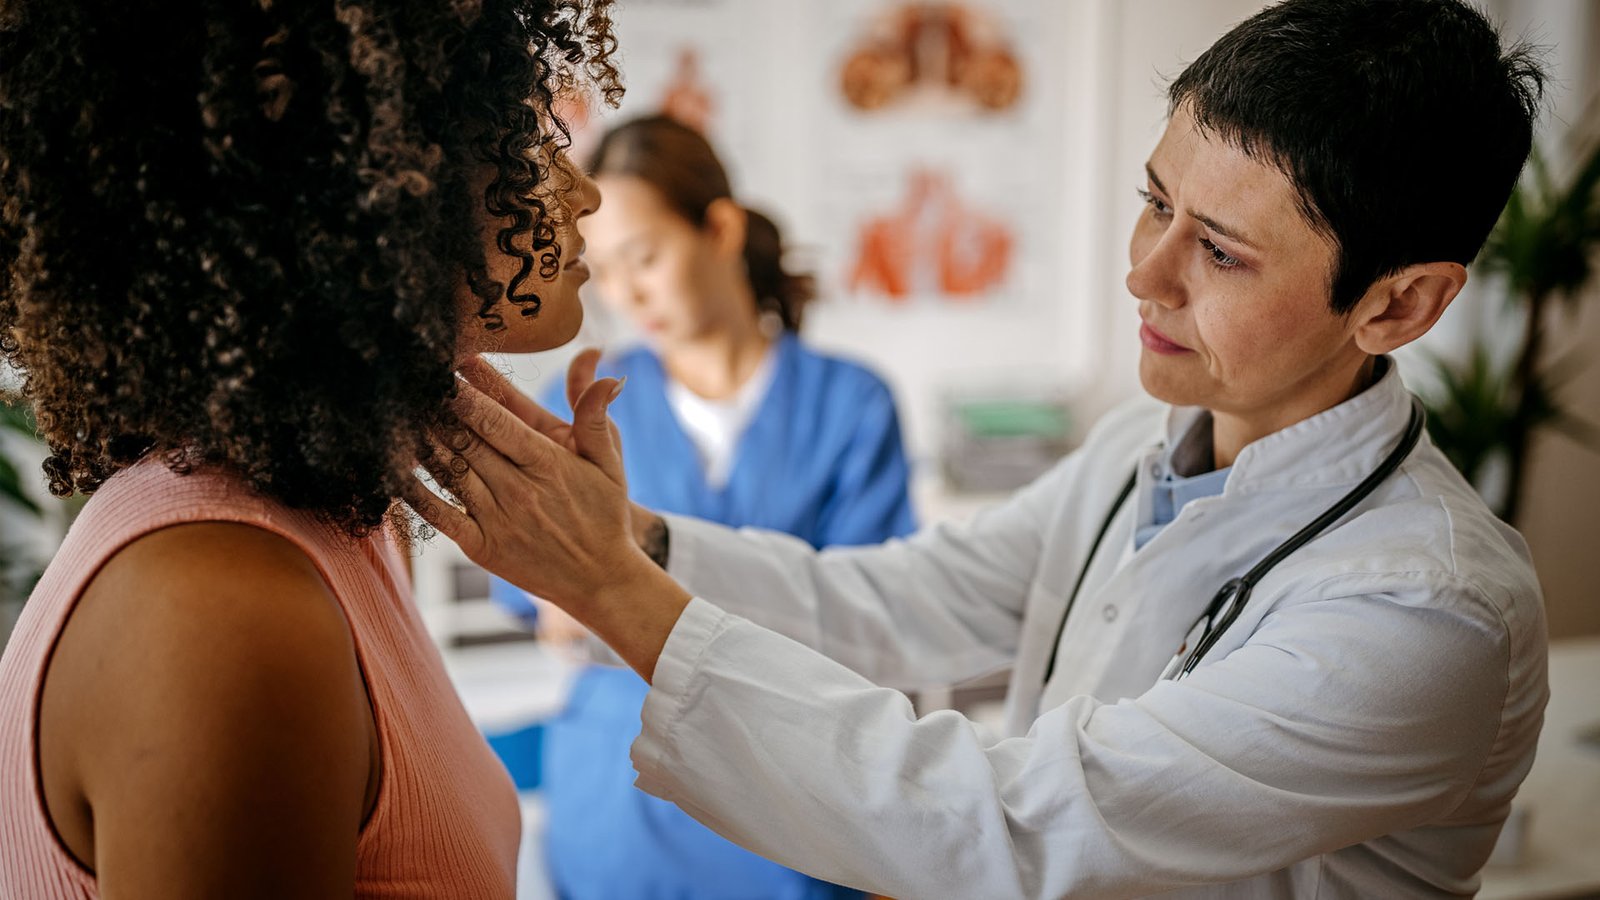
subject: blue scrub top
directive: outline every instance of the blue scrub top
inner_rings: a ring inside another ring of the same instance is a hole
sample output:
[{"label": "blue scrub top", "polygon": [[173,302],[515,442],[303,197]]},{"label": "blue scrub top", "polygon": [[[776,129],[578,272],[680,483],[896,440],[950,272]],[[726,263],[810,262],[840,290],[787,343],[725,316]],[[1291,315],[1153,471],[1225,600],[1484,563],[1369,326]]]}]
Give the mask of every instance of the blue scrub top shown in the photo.
[{"label": "blue scrub top", "polygon": [[[773,382],[737,447],[729,481],[720,488],[709,485],[693,443],[679,423],[666,397],[667,377],[657,357],[645,348],[631,350],[601,364],[600,376],[628,377],[627,386],[610,410],[621,436],[632,498],[651,509],[700,517],[735,527],[754,526],[791,533],[818,547],[875,543],[913,531],[914,519],[908,493],[908,473],[893,396],[881,379],[860,365],[814,352],[787,333],[777,341]],[[640,710],[649,686],[630,670],[595,666],[580,674],[563,714],[546,724],[541,785],[547,806],[546,861],[559,896],[573,900],[632,898],[651,900],[820,900],[861,895],[784,868],[722,839],[671,804],[634,789],[629,749],[640,729]],[[525,595],[503,583],[496,585],[496,600],[524,616],[532,609]],[[542,400],[553,412],[571,414],[559,383]]]}]

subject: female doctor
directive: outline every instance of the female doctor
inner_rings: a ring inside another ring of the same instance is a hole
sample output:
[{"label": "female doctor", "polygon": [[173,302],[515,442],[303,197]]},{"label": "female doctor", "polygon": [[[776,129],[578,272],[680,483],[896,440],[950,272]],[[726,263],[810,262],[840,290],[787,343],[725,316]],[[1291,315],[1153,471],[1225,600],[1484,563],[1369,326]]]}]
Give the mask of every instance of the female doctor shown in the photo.
[{"label": "female doctor", "polygon": [[[1542,74],[1523,50],[1504,50],[1491,24],[1461,0],[1286,0],[1237,25],[1171,83],[1169,124],[1148,160],[1127,285],[1140,304],[1141,381],[1152,397],[1108,414],[1082,448],[1008,502],[961,525],[939,526],[881,547],[815,552],[801,541],[629,508],[622,465],[603,414],[618,385],[604,378],[583,389],[570,428],[471,364],[459,404],[481,438],[462,452],[473,474],[457,509],[419,491],[412,503],[477,561],[571,611],[652,682],[633,756],[641,786],[758,853],[829,880],[903,897],[1384,896],[1470,895],[1531,759],[1547,693],[1541,596],[1522,540],[1490,513],[1429,440],[1389,353],[1426,333],[1456,294],[1526,159]],[[1005,734],[993,735],[950,711],[917,718],[896,686],[960,679],[1004,665],[1013,669]]]},{"label": "female doctor", "polygon": [[[632,119],[607,132],[588,163],[605,203],[580,225],[588,262],[604,300],[637,323],[647,342],[602,363],[601,374],[628,380],[629,390],[610,410],[622,437],[630,494],[638,504],[733,526],[756,526],[796,536],[815,547],[874,543],[906,534],[914,528],[898,420],[892,395],[881,379],[861,366],[802,345],[797,335],[812,288],[811,278],[784,270],[781,236],[771,220],[734,202],[723,166],[704,136],[670,118]],[[633,789],[629,747],[636,738],[648,684],[626,667],[590,665],[579,674],[563,712],[544,725],[545,856],[556,890],[563,898],[697,898],[701,900],[822,900],[860,895],[773,864],[713,834],[672,805]],[[571,639],[573,626],[561,610],[542,603],[536,614],[543,638]],[[496,601],[526,619],[535,612],[527,593],[496,584]],[[558,391],[544,398],[551,407],[566,413],[566,399]]]}]

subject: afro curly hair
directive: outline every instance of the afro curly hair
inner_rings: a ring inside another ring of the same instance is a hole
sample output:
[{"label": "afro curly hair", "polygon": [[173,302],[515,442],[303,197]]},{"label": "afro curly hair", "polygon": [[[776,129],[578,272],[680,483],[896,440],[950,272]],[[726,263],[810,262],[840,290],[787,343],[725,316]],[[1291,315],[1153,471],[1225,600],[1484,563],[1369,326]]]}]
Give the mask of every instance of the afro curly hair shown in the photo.
[{"label": "afro curly hair", "polygon": [[[497,307],[535,315],[540,282],[559,270],[557,190],[569,135],[555,108],[565,92],[596,90],[613,105],[621,92],[608,0],[167,0],[153,5],[87,0],[0,0],[0,355],[18,371],[50,452],[43,468],[54,494],[91,493],[116,472],[153,453],[180,473],[201,465],[223,465],[263,493],[359,535],[380,524],[419,458],[432,458],[428,434],[460,428],[450,412],[461,289],[470,288],[486,329],[504,327]],[[481,229],[484,216],[498,231],[497,251],[520,259],[520,272],[505,285],[490,279]]]}]

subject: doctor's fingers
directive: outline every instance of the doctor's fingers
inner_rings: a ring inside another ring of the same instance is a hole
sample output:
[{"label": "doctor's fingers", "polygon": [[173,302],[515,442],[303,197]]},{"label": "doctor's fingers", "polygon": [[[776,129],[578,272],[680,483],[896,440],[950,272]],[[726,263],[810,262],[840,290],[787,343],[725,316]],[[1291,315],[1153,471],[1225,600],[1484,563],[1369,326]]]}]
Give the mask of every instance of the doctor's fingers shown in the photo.
[{"label": "doctor's fingers", "polygon": [[467,515],[480,522],[484,513],[495,505],[494,493],[474,466],[468,454],[479,455],[487,450],[473,433],[463,427],[446,437],[430,438],[430,454],[417,460],[440,487],[454,497]]},{"label": "doctor's fingers", "polygon": [[459,367],[458,372],[464,380],[490,399],[503,407],[531,428],[545,435],[559,444],[566,445],[569,439],[570,427],[568,423],[530,398],[513,385],[505,375],[480,356],[473,356]]},{"label": "doctor's fingers", "polygon": [[402,486],[402,497],[415,513],[457,544],[469,559],[477,560],[485,549],[484,535],[480,526],[471,516],[442,499],[417,477],[412,475]]},{"label": "doctor's fingers", "polygon": [[588,386],[574,403],[573,440],[578,454],[596,465],[614,483],[625,486],[626,480],[620,449],[619,434],[607,414],[608,407],[621,393],[625,380],[603,379]]},{"label": "doctor's fingers", "polygon": [[574,420],[580,397],[594,383],[601,354],[598,349],[589,348],[580,352],[569,364],[566,375],[565,388],[569,406],[574,412]]},{"label": "doctor's fingers", "polygon": [[548,436],[528,426],[505,407],[469,383],[458,385],[458,395],[451,405],[463,423],[492,449],[516,466],[539,472],[547,471],[564,448]]},{"label": "doctor's fingers", "polygon": [[[436,508],[430,511],[450,524],[449,528],[425,514],[426,518],[455,540],[470,560],[526,589],[527,585],[514,572],[517,563],[529,557],[527,542],[530,536],[548,533],[553,527],[544,514],[546,494],[560,495],[556,483],[546,479],[545,474],[517,466],[476,435],[469,432],[464,438],[454,437],[447,446],[434,439],[434,455],[423,465],[459,502],[458,512],[470,522],[463,522]],[[570,466],[589,466],[568,453],[559,450],[550,457]]]}]

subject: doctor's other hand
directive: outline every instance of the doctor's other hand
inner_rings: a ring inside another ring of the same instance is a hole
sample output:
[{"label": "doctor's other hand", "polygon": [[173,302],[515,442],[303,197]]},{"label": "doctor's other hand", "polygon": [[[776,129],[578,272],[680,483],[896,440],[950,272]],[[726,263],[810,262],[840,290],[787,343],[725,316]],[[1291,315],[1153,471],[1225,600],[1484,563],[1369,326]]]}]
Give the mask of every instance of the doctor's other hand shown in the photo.
[{"label": "doctor's other hand", "polygon": [[[521,392],[498,370],[480,356],[473,356],[459,368],[461,376],[483,393],[497,402],[527,425],[572,452],[578,453],[572,425]],[[666,525],[655,512],[630,501],[630,517],[636,544],[648,552],[664,567],[666,562],[662,543]],[[570,408],[577,411],[580,400],[594,383],[602,352],[595,348],[588,348],[577,354],[568,366],[565,379],[565,391]],[[606,420],[618,460],[622,458],[621,438],[614,424]]]},{"label": "doctor's other hand", "polygon": [[[550,422],[536,428],[469,382],[461,384],[454,409],[467,430],[435,445],[435,455],[422,463],[458,499],[459,507],[442,500],[418,480],[411,485],[406,499],[419,515],[454,541],[471,560],[530,593],[550,600],[598,635],[647,680],[652,675],[656,659],[689,596],[639,548],[635,538],[619,449],[606,409],[622,385],[605,378],[588,385],[574,403],[574,421],[563,436]],[[507,402],[522,396],[512,390]]]},{"label": "doctor's other hand", "polygon": [[589,648],[590,632],[558,606],[539,598],[533,598],[538,611],[534,630],[539,642],[570,661],[587,662],[590,656]]}]

